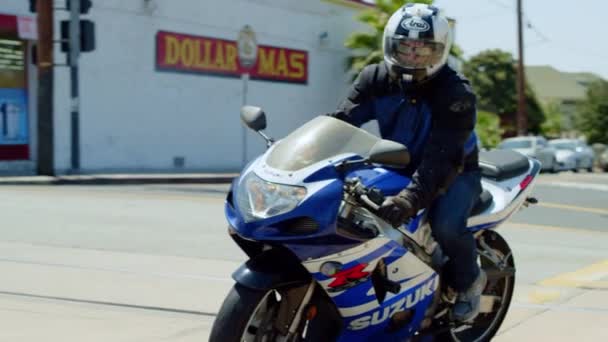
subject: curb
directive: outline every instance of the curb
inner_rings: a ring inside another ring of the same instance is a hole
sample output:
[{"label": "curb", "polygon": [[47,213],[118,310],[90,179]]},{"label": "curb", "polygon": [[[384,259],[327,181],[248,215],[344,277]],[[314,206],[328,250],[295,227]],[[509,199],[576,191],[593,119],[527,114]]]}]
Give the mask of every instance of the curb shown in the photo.
[{"label": "curb", "polygon": [[89,175],[67,176],[48,177],[44,176],[26,177],[14,177],[0,178],[0,186],[5,185],[9,185],[13,186],[18,185],[142,185],[165,184],[220,184],[231,183],[234,178],[239,174],[219,174],[217,175],[170,175],[166,176],[160,175]]}]

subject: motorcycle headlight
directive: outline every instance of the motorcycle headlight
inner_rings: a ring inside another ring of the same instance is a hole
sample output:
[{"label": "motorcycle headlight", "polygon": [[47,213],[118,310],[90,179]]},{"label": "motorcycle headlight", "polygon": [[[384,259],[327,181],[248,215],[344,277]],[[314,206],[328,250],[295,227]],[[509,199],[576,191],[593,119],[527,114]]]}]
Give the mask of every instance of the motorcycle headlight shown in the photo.
[{"label": "motorcycle headlight", "polygon": [[237,191],[237,203],[247,223],[259,219],[264,219],[288,212],[294,209],[307,194],[306,188],[269,182],[262,179],[251,171],[242,181]]}]

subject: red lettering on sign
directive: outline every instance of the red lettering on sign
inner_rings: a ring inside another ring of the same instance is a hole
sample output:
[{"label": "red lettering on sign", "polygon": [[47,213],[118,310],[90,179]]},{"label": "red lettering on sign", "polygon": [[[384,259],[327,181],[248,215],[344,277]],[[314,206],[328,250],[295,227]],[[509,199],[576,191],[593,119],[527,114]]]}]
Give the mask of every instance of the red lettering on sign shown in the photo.
[{"label": "red lettering on sign", "polygon": [[237,42],[233,41],[161,31],[157,33],[156,44],[156,65],[158,70],[167,71],[186,72],[233,77],[239,77],[246,72],[250,74],[251,79],[298,83],[306,84],[308,80],[308,55],[306,51],[259,45],[257,53],[257,60],[251,69],[244,69],[239,62]]}]

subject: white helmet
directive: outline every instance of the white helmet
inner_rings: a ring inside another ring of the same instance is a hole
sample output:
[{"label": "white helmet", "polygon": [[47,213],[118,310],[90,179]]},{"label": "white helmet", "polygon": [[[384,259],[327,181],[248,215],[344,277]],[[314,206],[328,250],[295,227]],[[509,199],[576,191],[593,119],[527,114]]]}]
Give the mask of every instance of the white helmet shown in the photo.
[{"label": "white helmet", "polygon": [[447,62],[452,41],[452,33],[447,19],[436,7],[424,4],[407,4],[391,16],[385,28],[383,41],[384,59],[389,68],[394,75],[402,75],[405,82],[423,82],[435,75]]}]

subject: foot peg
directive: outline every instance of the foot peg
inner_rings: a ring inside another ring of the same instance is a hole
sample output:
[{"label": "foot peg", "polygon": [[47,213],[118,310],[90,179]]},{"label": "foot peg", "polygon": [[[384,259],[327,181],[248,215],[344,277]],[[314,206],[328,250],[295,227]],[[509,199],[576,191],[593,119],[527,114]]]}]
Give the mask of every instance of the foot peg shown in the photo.
[{"label": "foot peg", "polygon": [[526,200],[527,203],[530,204],[537,204],[539,201],[534,197],[527,197]]}]

